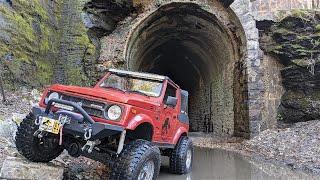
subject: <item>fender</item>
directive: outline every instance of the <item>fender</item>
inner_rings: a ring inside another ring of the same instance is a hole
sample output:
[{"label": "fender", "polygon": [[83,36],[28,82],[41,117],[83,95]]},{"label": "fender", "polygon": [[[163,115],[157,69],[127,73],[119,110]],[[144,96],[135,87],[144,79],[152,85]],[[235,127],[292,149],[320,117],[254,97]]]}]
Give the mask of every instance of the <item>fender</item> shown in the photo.
[{"label": "fender", "polygon": [[144,114],[138,114],[132,118],[129,122],[126,128],[126,129],[133,130],[138,126],[143,123],[147,123],[146,122],[152,125],[153,128],[154,126],[152,119],[148,116]]},{"label": "fender", "polygon": [[188,131],[187,128],[183,127],[180,127],[176,132],[174,136],[172,144],[176,144],[180,138],[183,133],[187,133],[188,135]]}]

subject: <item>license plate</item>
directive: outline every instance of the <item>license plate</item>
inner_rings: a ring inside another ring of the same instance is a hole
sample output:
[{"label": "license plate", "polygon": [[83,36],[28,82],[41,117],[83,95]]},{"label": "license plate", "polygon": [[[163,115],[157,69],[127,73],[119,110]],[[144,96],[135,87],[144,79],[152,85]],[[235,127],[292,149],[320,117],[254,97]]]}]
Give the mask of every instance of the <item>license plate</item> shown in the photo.
[{"label": "license plate", "polygon": [[59,121],[57,120],[45,117],[42,117],[42,120],[39,127],[40,130],[48,132],[55,134],[59,134],[60,129],[61,125]]}]

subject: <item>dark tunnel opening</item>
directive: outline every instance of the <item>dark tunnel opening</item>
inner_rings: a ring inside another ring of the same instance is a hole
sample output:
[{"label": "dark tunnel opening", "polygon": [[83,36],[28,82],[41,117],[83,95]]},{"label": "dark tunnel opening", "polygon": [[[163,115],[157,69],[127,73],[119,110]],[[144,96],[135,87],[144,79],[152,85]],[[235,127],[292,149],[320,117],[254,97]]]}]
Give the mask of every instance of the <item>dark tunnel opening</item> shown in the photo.
[{"label": "dark tunnel opening", "polygon": [[229,33],[213,14],[206,12],[197,5],[190,3],[173,3],[162,7],[141,22],[131,35],[126,54],[128,62],[128,69],[165,75],[169,77],[179,85],[183,89],[188,91],[190,95],[189,104],[189,112],[191,131],[204,132],[212,132],[218,135],[232,135],[234,131],[234,93],[233,88],[235,76],[234,72],[235,60],[234,45]]},{"label": "dark tunnel opening", "polygon": [[[153,60],[153,62],[145,61],[140,67],[139,71],[145,71],[157,74],[162,74],[167,76],[171,78],[175,82],[183,89],[188,91],[191,94],[197,89],[200,84],[200,79],[202,78],[200,73],[199,66],[196,61],[191,61],[195,59],[200,59],[197,54],[188,49],[188,47],[182,45],[180,41],[175,40],[171,40],[158,47],[154,52],[157,51],[157,55]],[[151,62],[153,64],[147,64]]]}]

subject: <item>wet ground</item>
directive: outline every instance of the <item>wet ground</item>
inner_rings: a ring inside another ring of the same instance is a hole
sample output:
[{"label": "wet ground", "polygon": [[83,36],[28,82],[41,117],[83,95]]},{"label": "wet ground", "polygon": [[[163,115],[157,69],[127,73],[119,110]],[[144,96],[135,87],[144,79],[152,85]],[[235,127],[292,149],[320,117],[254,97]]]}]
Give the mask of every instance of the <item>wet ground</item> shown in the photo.
[{"label": "wet ground", "polygon": [[288,168],[276,166],[271,164],[254,161],[252,161],[236,153],[218,149],[214,149],[196,148],[194,154],[193,169],[191,173],[187,175],[173,175],[168,172],[168,158],[163,158],[163,165],[159,176],[159,180],[206,180],[206,179],[229,180],[271,180],[280,179],[278,180],[291,179],[289,180],[295,179],[299,180],[306,179],[320,179],[320,177],[314,177],[309,175],[302,172],[294,171]]}]

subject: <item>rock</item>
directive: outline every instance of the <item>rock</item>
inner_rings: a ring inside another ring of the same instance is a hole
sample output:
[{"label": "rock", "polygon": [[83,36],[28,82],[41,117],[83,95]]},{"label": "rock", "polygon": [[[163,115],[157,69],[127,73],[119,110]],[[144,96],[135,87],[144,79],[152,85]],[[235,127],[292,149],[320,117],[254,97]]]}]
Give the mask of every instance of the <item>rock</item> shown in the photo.
[{"label": "rock", "polygon": [[121,0],[113,1],[93,0],[85,4],[84,10],[85,12],[86,13],[82,13],[82,19],[87,28],[89,28],[89,34],[90,34],[96,38],[100,38],[107,34],[110,34],[116,27],[117,23],[129,16],[132,13],[136,10],[133,6],[133,5],[132,1]]},{"label": "rock", "polygon": [[27,115],[27,114],[16,113],[12,113],[12,121],[16,123],[18,126],[22,121]]},{"label": "rock", "polygon": [[55,180],[59,180],[63,178],[63,174],[64,168],[59,166],[50,165],[41,163],[33,163],[21,158],[9,157],[7,157],[3,164],[0,175],[0,178],[9,179],[24,179]]},{"label": "rock", "polygon": [[283,80],[283,85],[287,91],[288,90],[301,91],[306,94],[312,93],[318,91],[320,91],[320,62],[312,67],[314,72],[311,72],[311,66],[303,67],[295,65],[288,66],[281,71],[281,73]]},{"label": "rock", "polygon": [[1,135],[2,139],[5,139],[9,145],[15,147],[15,136],[17,129],[17,124],[11,120],[3,120],[5,121],[0,121],[0,137]]},{"label": "rock", "polygon": [[301,122],[297,123],[293,125],[289,128],[279,129],[272,129],[264,131],[257,136],[250,140],[244,142],[243,147],[254,154],[257,158],[273,162],[280,164],[286,165],[294,169],[303,170],[310,173],[319,174],[320,170],[320,133],[319,135],[320,127],[320,120],[313,120],[315,121]]},{"label": "rock", "polygon": [[293,91],[289,90],[283,95],[281,104],[279,108],[280,121],[281,119],[285,122],[299,122],[312,120],[316,119],[320,119],[320,94],[318,91],[307,95],[305,93],[301,92]]},{"label": "rock", "polygon": [[260,40],[261,48],[266,52],[277,56],[279,59],[285,66],[281,71],[282,80],[286,93],[283,95],[279,109],[281,119],[287,122],[295,122],[313,120],[320,118],[320,96],[319,98],[320,90],[320,31],[318,28],[320,21],[320,15],[319,11],[307,10],[295,10],[285,16],[280,18],[279,22],[274,22],[273,24],[267,23],[260,27],[263,32]]},{"label": "rock", "polygon": [[7,5],[8,6],[12,6],[12,1],[10,0],[0,0],[0,4]]}]

